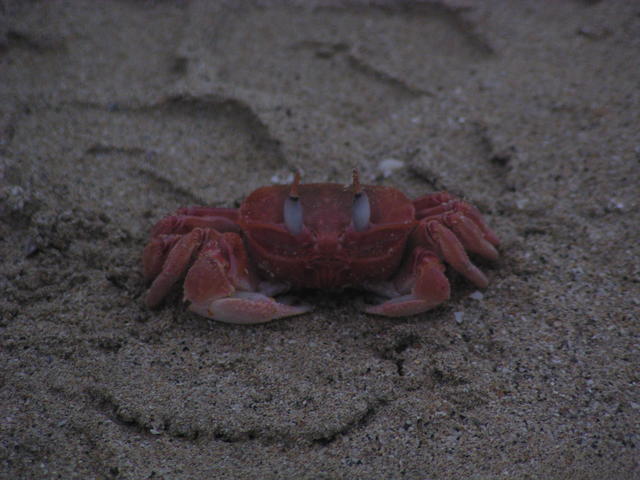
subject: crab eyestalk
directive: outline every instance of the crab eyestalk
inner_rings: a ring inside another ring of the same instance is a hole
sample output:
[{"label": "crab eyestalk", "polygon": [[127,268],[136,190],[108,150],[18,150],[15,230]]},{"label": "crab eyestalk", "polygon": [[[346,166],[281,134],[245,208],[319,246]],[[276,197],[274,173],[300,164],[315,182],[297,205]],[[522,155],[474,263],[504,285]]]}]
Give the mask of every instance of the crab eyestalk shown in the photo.
[{"label": "crab eyestalk", "polygon": [[370,217],[370,205],[369,200],[365,192],[363,191],[359,181],[359,177],[357,169],[353,169],[353,184],[354,198],[352,210],[352,219],[353,225],[356,231],[364,231],[369,227]]},{"label": "crab eyestalk", "polygon": [[289,195],[284,204],[284,222],[287,229],[292,235],[298,235],[302,232],[303,224],[303,215],[302,206],[299,199],[298,188],[300,180],[300,176],[298,172],[296,172],[294,180],[291,187]]}]

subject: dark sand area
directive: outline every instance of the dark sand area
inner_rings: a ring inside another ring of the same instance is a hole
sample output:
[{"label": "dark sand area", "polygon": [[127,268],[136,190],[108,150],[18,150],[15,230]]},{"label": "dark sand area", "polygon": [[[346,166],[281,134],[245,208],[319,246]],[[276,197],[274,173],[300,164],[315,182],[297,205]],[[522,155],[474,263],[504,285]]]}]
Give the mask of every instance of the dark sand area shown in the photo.
[{"label": "dark sand area", "polygon": [[[635,1],[335,1],[331,2],[91,1],[6,1],[0,6],[0,478],[438,479],[465,478],[634,479],[640,476],[640,5]],[[158,311],[145,308],[140,256],[153,222],[182,205],[236,206],[256,187],[286,180],[298,169],[306,182],[348,182],[356,165],[364,182],[396,186],[412,198],[444,188],[477,205],[502,240],[499,262],[478,262],[492,282],[482,293],[451,271],[452,299],[441,307],[415,317],[393,320],[362,314],[358,292],[304,294],[316,308],[311,314],[256,326],[227,325],[187,312],[177,291]]]}]

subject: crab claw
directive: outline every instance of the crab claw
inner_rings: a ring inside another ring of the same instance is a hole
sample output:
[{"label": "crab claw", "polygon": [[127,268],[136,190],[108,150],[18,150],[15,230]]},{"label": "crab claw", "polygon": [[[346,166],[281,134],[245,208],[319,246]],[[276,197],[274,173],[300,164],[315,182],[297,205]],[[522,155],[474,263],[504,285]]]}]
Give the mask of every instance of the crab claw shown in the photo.
[{"label": "crab claw", "polygon": [[409,260],[403,266],[393,282],[398,296],[380,304],[365,308],[366,313],[392,317],[398,317],[412,315],[424,312],[437,306],[449,299],[450,291],[449,282],[444,274],[444,266],[436,255],[424,248],[416,247]]},{"label": "crab claw", "polygon": [[205,243],[192,267],[188,271],[184,284],[184,299],[190,302],[189,309],[197,314],[223,322],[242,324],[263,323],[279,318],[302,314],[310,311],[308,307],[283,304],[270,297],[254,291],[256,283],[250,274],[248,257],[241,239],[236,233],[226,233]]},{"label": "crab claw", "polygon": [[284,304],[262,294],[253,292],[236,292],[231,295],[211,301],[197,302],[193,301],[189,308],[194,313],[223,322],[239,324],[248,324],[263,323],[283,317],[299,315],[308,312],[312,308],[305,306],[293,306]]}]

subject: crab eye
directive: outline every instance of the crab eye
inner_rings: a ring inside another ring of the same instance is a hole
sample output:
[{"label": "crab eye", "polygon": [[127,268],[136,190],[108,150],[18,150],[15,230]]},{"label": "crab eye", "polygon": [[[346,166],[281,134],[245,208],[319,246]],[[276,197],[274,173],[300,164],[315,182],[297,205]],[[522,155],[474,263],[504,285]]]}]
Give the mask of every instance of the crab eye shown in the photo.
[{"label": "crab eye", "polygon": [[298,235],[302,232],[303,222],[303,217],[302,206],[298,197],[289,196],[285,201],[284,206],[284,222],[287,229],[292,235]]},{"label": "crab eye", "polygon": [[352,219],[354,227],[356,231],[362,231],[368,228],[370,219],[370,204],[367,195],[363,192],[355,194],[354,199],[352,213]]},{"label": "crab eye", "polygon": [[356,231],[362,231],[368,228],[370,219],[370,204],[367,196],[360,185],[359,176],[357,169],[353,169],[353,184],[354,198],[352,210],[352,219],[353,225]]},{"label": "crab eye", "polygon": [[300,181],[300,176],[299,172],[296,172],[293,183],[292,183],[289,195],[285,201],[284,206],[284,222],[287,229],[292,235],[298,235],[302,232],[303,224],[303,217],[302,206],[299,199],[298,188]]}]

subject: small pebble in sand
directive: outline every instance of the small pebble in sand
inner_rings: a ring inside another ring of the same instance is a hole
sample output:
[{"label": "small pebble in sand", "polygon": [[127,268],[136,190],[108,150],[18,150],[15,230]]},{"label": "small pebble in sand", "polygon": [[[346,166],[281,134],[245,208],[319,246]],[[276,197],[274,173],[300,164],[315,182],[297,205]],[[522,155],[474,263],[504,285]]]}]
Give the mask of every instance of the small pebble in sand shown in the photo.
[{"label": "small pebble in sand", "polygon": [[613,198],[610,198],[608,202],[611,208],[614,209],[618,210],[622,210],[625,208],[625,204],[624,203]]},{"label": "small pebble in sand", "polygon": [[289,184],[292,182],[294,178],[294,174],[290,172],[286,173],[288,174],[282,174],[278,173],[274,174],[271,178],[271,182],[275,184]]},{"label": "small pebble in sand", "polygon": [[378,164],[378,168],[382,173],[383,177],[386,178],[392,175],[395,171],[404,167],[406,162],[397,159],[391,158],[383,160]]},{"label": "small pebble in sand", "polygon": [[480,301],[481,300],[484,298],[484,294],[479,291],[474,291],[473,293],[469,295],[469,298]]},{"label": "small pebble in sand", "polygon": [[525,198],[517,198],[515,202],[517,209],[522,210],[526,207],[529,202],[529,200]]}]

